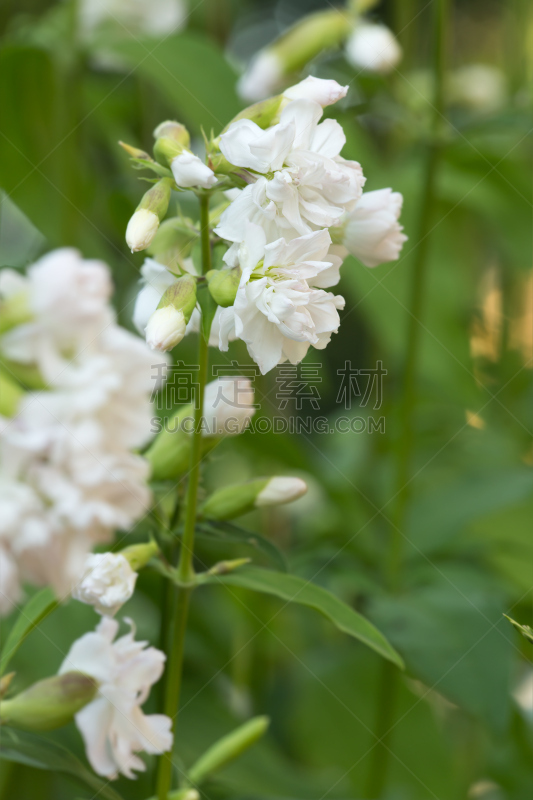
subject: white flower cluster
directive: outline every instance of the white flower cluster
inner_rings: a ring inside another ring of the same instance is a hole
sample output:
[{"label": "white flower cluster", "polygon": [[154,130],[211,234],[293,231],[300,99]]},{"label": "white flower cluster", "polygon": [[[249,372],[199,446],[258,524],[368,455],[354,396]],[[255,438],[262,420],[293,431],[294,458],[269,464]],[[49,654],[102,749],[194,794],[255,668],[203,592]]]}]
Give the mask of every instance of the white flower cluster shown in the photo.
[{"label": "white flower cluster", "polygon": [[97,261],[83,260],[75,250],[65,249],[50,253],[28,269],[26,277],[8,268],[0,271],[0,297],[7,308],[12,303],[25,306],[27,319],[0,336],[0,354],[18,369],[33,370],[46,388],[24,394],[14,418],[2,420],[0,437],[0,611],[6,614],[21,597],[21,583],[26,581],[39,585],[51,585],[60,596],[67,595],[84,568],[87,555],[95,545],[109,541],[116,529],[128,529],[149,507],[148,462],[131,451],[147,442],[151,416],[150,394],[154,389],[151,373],[152,355],[144,342],[117,325],[109,300],[112,287],[106,265]]},{"label": "white flower cluster", "polygon": [[[324,106],[331,105],[346,95],[347,89],[334,81],[310,77],[285,91],[279,99],[279,110],[272,124],[265,129],[244,114],[230,124],[217,140],[223,158],[247,180],[247,186],[227,191],[230,202],[222,212],[214,233],[231,244],[224,257],[226,268],[240,270],[241,276],[233,306],[218,308],[213,331],[222,350],[227,350],[229,338],[241,338],[263,373],[287,360],[294,364],[302,361],[310,346],[323,350],[340,325],[339,310],[344,307],[344,299],[326,290],[339,283],[341,260],[350,252],[369,267],[397,258],[406,238],[398,221],[403,197],[389,189],[363,193],[365,178],[360,164],[340,156],[346,140],[341,124],[330,118],[321,121]],[[164,350],[173,339],[167,321],[155,333],[149,321],[165,291],[177,277],[153,260],[148,260],[142,270],[146,283],[138,298],[135,314],[136,325]],[[198,324],[191,316],[189,330]]]}]

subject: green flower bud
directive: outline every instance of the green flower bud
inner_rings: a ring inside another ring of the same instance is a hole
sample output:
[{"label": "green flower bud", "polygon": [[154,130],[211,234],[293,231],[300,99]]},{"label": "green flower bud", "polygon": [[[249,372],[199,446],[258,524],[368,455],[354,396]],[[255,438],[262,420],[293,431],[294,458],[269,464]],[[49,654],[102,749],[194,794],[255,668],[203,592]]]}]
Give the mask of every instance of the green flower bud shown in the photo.
[{"label": "green flower bud", "polygon": [[204,753],[192,767],[189,772],[189,779],[192,784],[198,785],[215,772],[238,757],[261,738],[268,728],[270,721],[267,716],[259,716],[250,720],[217,742]]},{"label": "green flower bud", "polygon": [[0,369],[0,416],[8,418],[15,416],[20,402],[25,393],[17,382],[12,379],[5,371]]},{"label": "green flower bud", "polygon": [[154,131],[154,136],[156,139],[153,150],[154,156],[158,162],[164,166],[170,166],[173,159],[182,152],[190,147],[190,136],[186,128],[182,124],[171,121],[167,121],[160,124]]},{"label": "green flower bud", "polygon": [[148,249],[149,255],[157,255],[171,251],[175,251],[179,262],[189,255],[193,246],[199,237],[199,232],[195,229],[191,220],[176,217],[165,220],[160,226],[155,236]]},{"label": "green flower bud", "polygon": [[0,702],[0,723],[10,725],[31,731],[42,731],[55,729],[69,723],[76,713],[93,699],[99,687],[93,678],[78,672],[68,672],[38,682],[13,698]]},{"label": "green flower bud", "polygon": [[4,333],[16,326],[22,324],[31,320],[33,315],[28,302],[28,297],[27,292],[23,291],[17,293],[6,299],[0,301],[0,334]]},{"label": "green flower bud", "polygon": [[273,54],[282,66],[282,70],[284,75],[299,71],[310,61],[325,49],[340,45],[353,28],[353,21],[348,14],[338,9],[333,8],[311,14],[300,20],[270,45],[267,50]]},{"label": "green flower bud", "polygon": [[201,513],[203,517],[219,520],[227,520],[249,512],[259,507],[284,504],[297,499],[307,492],[307,486],[301,478],[276,476],[271,478],[261,478],[242,484],[237,484],[220,489],[213,493],[206,501],[201,509]]},{"label": "green flower bud", "polygon": [[210,270],[206,275],[209,292],[217,304],[224,308],[232,306],[235,300],[242,273],[240,267],[235,267],[230,269]]},{"label": "green flower bud", "polygon": [[182,311],[186,322],[188,323],[196,304],[196,293],[197,283],[195,278],[189,274],[185,274],[176,280],[164,293],[158,306],[159,309],[171,306],[177,310]]},{"label": "green flower bud", "polygon": [[151,558],[159,553],[159,546],[153,541],[151,541],[146,543],[131,545],[119,551],[121,555],[125,557],[134,571],[137,572],[149,562]]},{"label": "green flower bud", "polygon": [[281,108],[283,100],[283,95],[279,94],[253,104],[249,106],[235,116],[224,129],[222,133],[226,132],[231,124],[241,119],[249,119],[257,124],[260,128],[265,129],[269,127],[276,120]]}]

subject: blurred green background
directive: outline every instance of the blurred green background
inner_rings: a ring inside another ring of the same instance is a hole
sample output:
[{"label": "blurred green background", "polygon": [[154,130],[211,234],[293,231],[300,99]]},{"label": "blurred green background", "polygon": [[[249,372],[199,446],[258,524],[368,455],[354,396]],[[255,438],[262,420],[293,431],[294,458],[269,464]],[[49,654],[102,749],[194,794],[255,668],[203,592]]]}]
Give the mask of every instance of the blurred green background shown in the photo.
[{"label": "blurred green background", "polygon": [[[347,639],[311,612],[243,591],[239,596],[216,587],[195,595],[187,641],[185,692],[178,727],[177,756],[189,764],[206,746],[252,712],[272,716],[268,737],[206,787],[205,798],[301,798],[307,800],[383,797],[392,800],[530,800],[533,796],[533,647],[514,632],[502,613],[529,624],[533,617],[533,265],[532,142],[533,12],[526,0],[458,0],[449,7],[444,116],[439,127],[439,160],[428,228],[420,238],[427,147],[432,135],[432,18],[436,2],[388,0],[372,12],[395,31],[405,51],[400,66],[385,78],[356,72],[338,51],[321,54],[307,70],[351,86],[347,100],[326,112],[337,117],[347,133],[344,155],[362,162],[369,190],[389,186],[404,193],[403,223],[409,238],[399,261],[371,270],[348,258],[339,290],[347,299],[340,330],[326,351],[310,353],[307,362],[320,365],[319,409],[307,400],[280,410],[278,370],[256,382],[258,417],[385,417],[384,431],[354,433],[246,434],[216,448],[205,475],[204,488],[262,474],[298,474],[309,482],[310,492],[292,508],[251,516],[242,523],[275,542],[294,572],[330,588],[375,621],[401,653],[408,667],[401,676],[363,646]],[[73,244],[87,257],[102,257],[113,270],[119,319],[129,328],[143,254],[130,255],[124,240],[125,227],[144,189],[117,140],[150,150],[154,126],[170,117],[185,123],[199,144],[202,129],[219,131],[243,106],[235,90],[238,74],[250,56],[300,16],[329,5],[301,0],[273,3],[260,0],[191,0],[180,33],[130,35],[112,23],[88,39],[81,37],[74,4],[30,0],[4,0],[0,6],[0,265],[24,267],[46,249]],[[22,647],[13,665],[24,684],[56,671],[73,639],[95,625],[93,610],[72,602],[55,613]],[[413,267],[421,249],[427,278],[418,328],[419,342],[408,489],[397,486],[398,453],[402,445],[401,409]],[[0,800],[60,800],[92,796],[65,776],[3,761],[0,765]],[[382,409],[338,403],[339,369],[371,369],[379,359],[387,371]],[[135,618],[140,638],[160,643],[162,585],[158,575],[143,574],[124,615]],[[206,563],[243,551],[242,545],[199,537],[199,558]],[[153,762],[137,782],[117,781],[116,788],[127,799],[152,795]],[[481,78],[463,69],[478,64],[491,66],[498,90],[479,100]],[[402,545],[400,575],[391,588],[386,569],[394,536]],[[250,363],[244,348],[236,343],[227,355],[213,354],[214,364]],[[80,737],[73,725],[53,735],[84,758]],[[175,357],[194,364],[194,341],[186,341]],[[194,196],[181,195],[183,210],[196,216]],[[266,557],[252,547],[245,552],[268,566]],[[146,521],[131,536],[146,535]]]}]

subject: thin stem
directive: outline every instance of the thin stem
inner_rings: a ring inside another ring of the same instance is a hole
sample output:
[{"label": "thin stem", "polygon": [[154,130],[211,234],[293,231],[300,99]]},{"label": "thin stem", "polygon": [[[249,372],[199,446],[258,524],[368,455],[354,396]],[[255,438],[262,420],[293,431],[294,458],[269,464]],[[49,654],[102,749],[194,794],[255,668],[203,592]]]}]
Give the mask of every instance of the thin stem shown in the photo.
[{"label": "thin stem", "polygon": [[[174,721],[174,735],[176,728],[176,719],[178,712],[182,680],[185,635],[187,626],[189,602],[194,578],[193,558],[198,489],[202,450],[202,423],[205,387],[207,380],[208,354],[208,344],[201,331],[199,337],[198,371],[197,380],[198,392],[194,417],[195,423],[191,438],[191,450],[185,512],[184,529],[178,565],[178,576],[182,585],[177,587],[174,596],[172,644],[166,669],[166,677],[164,713]],[[211,257],[209,232],[209,195],[202,195],[200,199],[201,221],[202,270],[204,274],[211,268]],[[172,784],[172,751],[160,756],[157,780],[157,800],[167,800]]]},{"label": "thin stem", "polygon": [[411,278],[406,356],[402,401],[400,406],[397,475],[397,501],[388,562],[388,578],[393,589],[397,586],[402,564],[404,538],[401,533],[410,489],[408,485],[414,442],[413,422],[416,405],[416,377],[419,357],[421,322],[425,294],[431,227],[435,205],[436,176],[442,150],[443,94],[446,38],[447,0],[437,0],[434,21],[434,69],[435,91],[433,102],[433,137],[427,148],[415,258]]},{"label": "thin stem", "polygon": [[[399,411],[399,431],[397,469],[397,502],[391,525],[390,544],[386,566],[386,579],[390,590],[397,591],[401,586],[405,539],[403,533],[405,514],[410,495],[409,481],[415,439],[414,420],[417,399],[416,382],[420,348],[420,329],[424,303],[431,229],[436,197],[436,178],[442,150],[443,95],[448,9],[448,0],[437,0],[434,12],[434,29],[433,40],[435,93],[433,103],[433,137],[427,148],[422,191],[416,253],[411,278],[406,359],[404,371],[403,395]],[[376,725],[377,742],[369,769],[367,792],[368,798],[380,798],[383,794],[387,780],[390,757],[390,735],[395,715],[400,676],[398,670],[388,662],[382,665]]]}]

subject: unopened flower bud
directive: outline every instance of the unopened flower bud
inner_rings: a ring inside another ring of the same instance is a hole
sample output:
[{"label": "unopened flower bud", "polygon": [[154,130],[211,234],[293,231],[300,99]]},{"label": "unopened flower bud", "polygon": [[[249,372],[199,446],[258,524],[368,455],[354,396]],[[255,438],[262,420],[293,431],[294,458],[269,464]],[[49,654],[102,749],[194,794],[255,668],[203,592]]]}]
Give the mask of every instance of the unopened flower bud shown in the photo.
[{"label": "unopened flower bud", "polygon": [[194,244],[199,239],[199,233],[194,227],[192,220],[174,217],[165,220],[160,226],[155,237],[148,248],[150,255],[156,255],[170,251],[178,251],[180,260],[185,259],[190,253]]},{"label": "unopened flower bud", "polygon": [[120,551],[120,555],[124,557],[128,562],[132,570],[137,571],[146,565],[159,551],[159,546],[153,541],[128,546]]},{"label": "unopened flower bud", "polygon": [[91,677],[80,672],[71,671],[40,681],[13,698],[0,702],[0,722],[31,731],[41,731],[52,730],[70,722],[76,713],[93,699],[98,687],[96,681]]},{"label": "unopened flower bud", "polygon": [[238,757],[261,738],[266,732],[271,721],[265,716],[259,716],[250,720],[219,740],[202,755],[191,768],[188,776],[191,783],[198,785],[211,775]]},{"label": "unopened flower bud", "polygon": [[193,276],[187,274],[179,278],[165,291],[157,308],[150,318],[145,330],[146,340],[149,346],[155,350],[166,351],[171,349],[181,341],[185,334],[187,324],[196,305],[196,281]]},{"label": "unopened flower bud", "polygon": [[216,183],[216,178],[214,172],[197,156],[187,150],[183,150],[179,155],[172,159],[170,166],[177,185],[181,187],[188,188],[198,186],[205,188],[209,188]]},{"label": "unopened flower bud", "polygon": [[346,57],[353,66],[371,72],[386,74],[396,67],[402,57],[402,50],[393,33],[384,25],[364,22],[357,24],[346,45]]},{"label": "unopened flower bud", "polygon": [[158,126],[154,131],[155,142],[153,150],[156,160],[164,166],[170,166],[173,159],[190,146],[190,136],[188,131],[182,124],[172,121],[165,121]]},{"label": "unopened flower bud", "polygon": [[72,596],[83,603],[93,606],[98,613],[104,616],[113,616],[133,594],[137,577],[128,560],[123,554],[107,552],[96,554],[89,554],[86,559],[83,573],[73,589]]},{"label": "unopened flower bud", "polygon": [[158,308],[151,316],[145,329],[146,341],[151,349],[165,352],[179,344],[185,335],[187,324],[183,312],[170,305],[163,308]]},{"label": "unopened flower bud", "polygon": [[143,250],[149,246],[158,230],[160,222],[158,216],[153,212],[146,209],[140,209],[133,214],[129,221],[126,232],[126,241],[132,253]]},{"label": "unopened flower bud", "polygon": [[238,82],[238,92],[243,99],[251,101],[263,99],[275,93],[287,75],[299,71],[310,61],[325,49],[339,45],[348,35],[352,26],[350,15],[341,13],[336,9],[330,9],[311,14],[300,20],[254,58],[248,69]]},{"label": "unopened flower bud", "polygon": [[212,270],[207,273],[206,277],[210,294],[218,305],[224,308],[232,306],[235,300],[242,273],[240,267],[234,267],[230,269]]},{"label": "unopened flower bud", "polygon": [[218,520],[227,520],[249,512],[255,508],[273,505],[281,505],[297,499],[307,492],[307,486],[303,480],[295,477],[276,477],[270,478],[261,478],[242,484],[238,484],[226,487],[217,491],[207,499],[202,509],[202,513],[205,517]]},{"label": "unopened flower bud", "polygon": [[155,237],[161,220],[163,220],[167,212],[170,200],[172,180],[165,178],[156,183],[143,197],[137,209],[129,221],[126,232],[126,241],[132,252],[136,252],[146,249]]},{"label": "unopened flower bud", "polygon": [[265,129],[274,123],[281,108],[284,95],[278,94],[250,105],[235,116],[222,131],[222,134],[226,132],[230,125],[239,120],[244,119],[248,119],[257,124],[260,128]]},{"label": "unopened flower bud", "polygon": [[[204,457],[218,442],[220,436],[237,435],[245,430],[255,412],[253,388],[249,379],[241,376],[219,378],[207,385],[204,395],[204,407],[201,425],[202,435],[201,450]],[[181,408],[161,431],[144,454],[151,467],[151,480],[175,479],[187,471],[190,460],[191,444],[191,434],[194,428],[194,406],[191,404]]]}]

